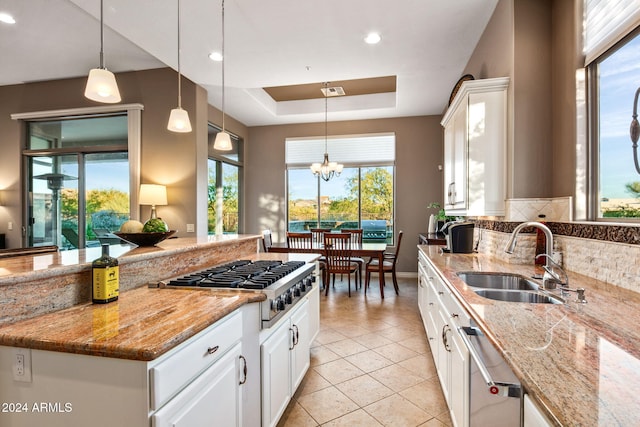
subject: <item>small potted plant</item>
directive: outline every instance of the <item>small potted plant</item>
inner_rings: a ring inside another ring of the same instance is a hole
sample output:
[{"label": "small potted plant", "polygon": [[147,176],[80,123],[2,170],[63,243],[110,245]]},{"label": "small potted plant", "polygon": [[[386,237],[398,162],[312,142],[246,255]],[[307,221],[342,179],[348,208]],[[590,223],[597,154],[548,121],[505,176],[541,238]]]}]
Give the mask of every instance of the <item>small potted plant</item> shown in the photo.
[{"label": "small potted plant", "polygon": [[[441,204],[437,202],[431,202],[428,206],[429,209],[438,209],[437,213],[430,215],[434,217],[433,232],[430,227],[428,231],[434,233],[439,231],[446,222],[452,219],[452,217],[447,217],[444,208],[442,208]],[[431,225],[431,218],[430,223]]]}]

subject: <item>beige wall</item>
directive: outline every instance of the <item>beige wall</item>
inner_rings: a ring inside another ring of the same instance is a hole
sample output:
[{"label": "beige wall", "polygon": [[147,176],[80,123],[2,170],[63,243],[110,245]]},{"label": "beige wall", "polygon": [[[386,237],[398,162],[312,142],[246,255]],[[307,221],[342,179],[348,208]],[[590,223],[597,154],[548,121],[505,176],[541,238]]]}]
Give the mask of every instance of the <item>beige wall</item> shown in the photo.
[{"label": "beige wall", "polygon": [[[395,231],[403,230],[404,234],[398,270],[416,272],[415,249],[418,233],[426,231],[429,212],[426,207],[431,201],[443,201],[443,177],[437,166],[442,164],[443,150],[443,132],[438,115],[405,118],[340,122],[329,122],[330,135],[341,135],[392,132],[396,134],[396,149],[395,188],[396,193],[395,220]],[[306,124],[256,127],[249,128],[249,140],[246,156],[246,192],[247,232],[256,233],[269,227],[274,233],[276,241],[284,241],[286,227],[285,138],[293,137],[320,136],[324,134],[324,123]],[[316,159],[309,159],[310,163]]]},{"label": "beige wall", "polygon": [[510,77],[508,114],[509,118],[508,141],[507,198],[547,197],[551,195],[552,124],[551,109],[551,0],[501,0],[470,59],[464,71],[478,78]]},{"label": "beige wall", "polygon": [[[173,229],[179,230],[178,235],[186,235],[186,223],[198,224],[196,231],[206,234],[206,211],[197,209],[203,198],[206,208],[206,190],[202,189],[202,177],[206,177],[207,118],[211,112],[207,108],[206,91],[184,78],[182,85],[182,107],[189,111],[194,132],[187,134],[174,133],[167,130],[166,125],[170,110],[177,105],[176,74],[172,69],[161,69],[117,74],[117,81],[123,98],[122,103],[140,103],[144,105],[142,116],[141,183],[159,183],[168,185],[168,206],[158,207],[158,212]],[[9,119],[12,113],[87,107],[100,105],[84,98],[83,93],[86,80],[81,78],[0,87],[0,144],[2,151],[0,158],[0,188],[3,206],[0,206],[0,233],[6,233],[8,247],[20,247],[22,222],[21,157],[24,127],[22,123]],[[141,218],[146,218],[149,213],[149,207],[142,207]],[[6,227],[9,221],[13,222],[14,230],[9,232]]]},{"label": "beige wall", "polygon": [[[552,75],[551,90],[552,96],[551,111],[553,119],[552,124],[552,149],[553,167],[550,173],[552,180],[552,190],[550,196],[555,197],[566,195],[573,195],[575,190],[577,169],[577,155],[576,144],[578,140],[576,97],[576,71],[584,66],[584,58],[581,52],[581,0],[554,0],[552,7],[552,26],[551,35]],[[583,188],[577,193],[584,193]]]}]

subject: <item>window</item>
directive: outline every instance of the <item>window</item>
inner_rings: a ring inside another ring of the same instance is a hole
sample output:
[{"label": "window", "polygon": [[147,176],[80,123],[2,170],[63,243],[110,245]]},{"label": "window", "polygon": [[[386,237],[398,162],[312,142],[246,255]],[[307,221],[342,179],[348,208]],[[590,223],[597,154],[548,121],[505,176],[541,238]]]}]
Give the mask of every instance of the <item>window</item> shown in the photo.
[{"label": "window", "polygon": [[[289,231],[302,231],[317,227],[334,229],[351,228],[363,228],[365,241],[384,241],[393,245],[395,134],[376,134],[374,135],[331,137],[327,140],[327,151],[331,160],[345,164],[341,174],[327,182],[313,175],[309,168],[313,160],[321,161],[325,150],[325,138],[286,139],[287,185],[287,218]],[[383,231],[382,238],[379,232],[381,226]]]},{"label": "window", "polygon": [[237,136],[231,135],[233,150],[225,152],[212,149],[216,134],[221,130],[209,123],[208,134],[209,147],[208,172],[208,234],[241,233],[241,206],[242,152],[242,143]]},{"label": "window", "polygon": [[597,187],[592,198],[594,219],[611,218],[640,218],[640,176],[635,169],[629,132],[635,93],[640,85],[640,30],[636,32],[617,44],[605,54],[596,59],[589,67],[594,87],[592,91],[596,96],[591,98],[595,101],[594,120],[593,150],[595,154],[593,167],[597,180]]}]

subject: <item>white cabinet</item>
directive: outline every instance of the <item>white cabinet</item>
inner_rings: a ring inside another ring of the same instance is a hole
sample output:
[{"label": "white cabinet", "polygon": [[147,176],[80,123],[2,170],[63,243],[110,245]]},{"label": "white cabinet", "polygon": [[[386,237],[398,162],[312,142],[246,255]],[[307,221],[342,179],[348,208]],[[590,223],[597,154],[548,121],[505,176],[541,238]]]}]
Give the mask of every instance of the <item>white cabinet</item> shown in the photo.
[{"label": "white cabinet", "polygon": [[524,394],[524,427],[550,427],[554,425],[541,410],[529,396],[528,394]]},{"label": "white cabinet", "polygon": [[507,102],[507,90],[510,78],[496,78],[492,79],[473,80],[464,82],[443,118],[441,124],[444,128],[444,190],[445,210],[447,215],[466,216],[495,216],[504,215],[506,191]]},{"label": "white cabinet", "polygon": [[297,307],[280,320],[277,324],[261,333],[262,410],[262,427],[275,426],[279,420],[308,369],[310,364],[310,346],[318,331],[318,324],[316,320],[319,295],[319,286],[314,286],[305,299],[298,303]]},{"label": "white cabinet", "polygon": [[211,366],[187,387],[152,416],[152,427],[205,427],[213,425],[230,426],[242,426],[242,402],[238,374],[242,368],[241,345],[239,342],[218,361]]},{"label": "white cabinet", "polygon": [[[260,406],[259,385],[260,379],[258,355],[259,304],[247,304],[156,359],[150,362],[40,350],[28,350],[31,357],[32,381],[17,387],[9,370],[0,369],[0,395],[5,402],[57,402],[68,403],[70,410],[59,416],[43,413],[0,414],[0,424],[16,427],[30,427],[36,425],[46,425],[52,427],[73,427],[77,426],[108,427],[124,425],[161,427],[166,426],[255,426],[258,422],[251,418]],[[0,366],[11,366],[14,348],[0,346]],[[257,366],[244,371],[248,364]]]},{"label": "white cabinet", "polygon": [[470,318],[468,314],[460,305],[422,252],[419,252],[419,273],[420,287],[425,282],[423,298],[418,301],[424,307],[420,310],[443,393],[448,405],[454,426],[459,427],[468,426],[469,415],[468,411],[469,403],[469,353],[459,334],[458,327],[470,325]]}]

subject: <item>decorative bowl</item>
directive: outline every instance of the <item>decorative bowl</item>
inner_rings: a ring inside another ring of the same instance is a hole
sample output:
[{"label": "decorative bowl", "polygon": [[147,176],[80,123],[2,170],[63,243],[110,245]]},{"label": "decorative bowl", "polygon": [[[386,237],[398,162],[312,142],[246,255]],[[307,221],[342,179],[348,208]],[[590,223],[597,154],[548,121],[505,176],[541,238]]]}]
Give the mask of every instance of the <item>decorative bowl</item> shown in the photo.
[{"label": "decorative bowl", "polygon": [[127,242],[135,245],[144,247],[153,246],[175,234],[177,230],[171,230],[166,232],[151,232],[129,233],[116,232],[112,234],[114,234],[121,239]]}]

